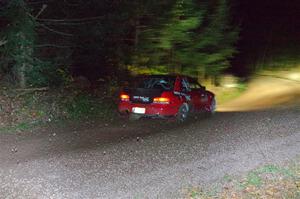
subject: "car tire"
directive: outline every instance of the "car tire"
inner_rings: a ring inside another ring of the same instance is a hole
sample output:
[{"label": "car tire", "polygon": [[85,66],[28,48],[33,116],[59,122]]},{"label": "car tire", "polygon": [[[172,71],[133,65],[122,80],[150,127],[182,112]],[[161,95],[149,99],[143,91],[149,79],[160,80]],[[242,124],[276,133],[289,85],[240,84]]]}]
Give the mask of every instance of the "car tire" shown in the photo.
[{"label": "car tire", "polygon": [[136,121],[140,119],[141,117],[141,115],[136,114],[132,113],[130,114],[129,115],[129,121]]},{"label": "car tire", "polygon": [[184,104],[181,106],[180,107],[176,116],[177,121],[181,123],[187,120],[189,115],[189,109],[188,105]]},{"label": "car tire", "polygon": [[207,112],[209,115],[213,115],[215,113],[216,109],[216,101],[215,97],[213,97],[209,106]]}]

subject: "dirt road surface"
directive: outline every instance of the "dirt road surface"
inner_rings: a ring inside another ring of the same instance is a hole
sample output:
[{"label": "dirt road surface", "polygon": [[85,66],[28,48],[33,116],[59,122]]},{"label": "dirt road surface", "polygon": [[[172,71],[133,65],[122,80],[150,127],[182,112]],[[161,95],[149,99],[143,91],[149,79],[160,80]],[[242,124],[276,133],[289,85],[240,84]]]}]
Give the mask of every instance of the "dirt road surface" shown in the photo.
[{"label": "dirt road surface", "polygon": [[[283,77],[277,76],[258,76],[251,81],[247,90],[247,91],[237,98],[219,106],[218,110],[223,112],[226,111],[232,112],[233,111],[246,111],[261,110],[278,106],[282,106],[282,105],[286,106],[290,104],[293,105],[296,101],[296,103],[300,103],[300,80],[296,80],[290,79],[284,76]],[[299,74],[300,77],[300,71]]]},{"label": "dirt road surface", "polygon": [[[208,118],[201,117],[181,125],[171,122],[152,120],[140,121],[136,123],[127,123],[121,120],[114,123],[107,124],[99,121],[80,122],[61,125],[54,124],[31,131],[10,133],[0,132],[0,198],[15,199],[29,198],[34,199],[52,199],[131,198],[185,198],[188,188],[208,185],[221,182],[225,175],[239,175],[263,165],[270,164],[282,164],[291,160],[300,155],[300,105],[296,103],[299,99],[299,85],[281,80],[271,79],[268,83],[252,84],[247,92],[237,100],[220,107],[218,112],[212,117]],[[284,103],[290,106],[262,110]]]},{"label": "dirt road surface", "polygon": [[120,122],[113,125],[94,123],[72,124],[61,127],[50,126],[29,132],[0,134],[0,198],[14,199],[19,198],[68,198],[72,199],[83,198],[184,198],[187,188],[195,186],[201,186],[219,182],[226,175],[232,175],[241,174],[262,165],[281,163],[291,160],[300,154],[300,109],[298,105],[291,108],[248,112],[220,112],[210,118],[199,118],[183,125],[154,121],[141,121],[137,124],[127,124]]}]

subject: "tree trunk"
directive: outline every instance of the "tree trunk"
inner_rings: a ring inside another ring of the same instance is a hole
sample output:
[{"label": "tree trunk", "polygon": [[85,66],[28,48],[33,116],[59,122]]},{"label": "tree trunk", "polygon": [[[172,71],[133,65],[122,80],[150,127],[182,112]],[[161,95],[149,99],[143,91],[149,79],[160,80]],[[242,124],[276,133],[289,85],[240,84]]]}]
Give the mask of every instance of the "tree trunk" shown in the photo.
[{"label": "tree trunk", "polygon": [[135,23],[135,35],[134,44],[136,51],[139,43],[140,28],[140,23],[139,18],[138,18]]},{"label": "tree trunk", "polygon": [[19,69],[18,75],[19,77],[19,84],[21,88],[26,88],[27,84],[26,83],[26,74],[25,76],[26,68],[26,63],[23,63]]},{"label": "tree trunk", "polygon": [[26,75],[26,71],[28,63],[28,57],[29,59],[31,58],[30,47],[31,46],[27,46],[21,43],[24,41],[26,41],[27,38],[23,32],[21,32],[17,35],[19,35],[20,43],[20,54],[17,59],[17,62],[19,62],[17,65],[17,77],[19,82],[19,86],[20,88],[24,88],[27,86]]}]

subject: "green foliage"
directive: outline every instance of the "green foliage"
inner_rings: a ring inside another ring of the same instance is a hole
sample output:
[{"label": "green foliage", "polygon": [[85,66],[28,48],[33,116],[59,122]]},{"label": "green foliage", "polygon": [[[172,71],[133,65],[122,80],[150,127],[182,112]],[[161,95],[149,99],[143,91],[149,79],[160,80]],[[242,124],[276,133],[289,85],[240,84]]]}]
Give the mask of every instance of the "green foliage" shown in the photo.
[{"label": "green foliage", "polygon": [[205,21],[208,25],[201,27],[194,33],[193,38],[193,43],[191,43],[191,50],[184,54],[186,58],[192,57],[193,58],[186,61],[193,67],[186,67],[185,69],[186,73],[192,74],[199,71],[204,73],[209,76],[214,76],[218,75],[225,69],[230,66],[229,65],[228,59],[230,59],[236,51],[234,45],[238,38],[238,29],[230,26],[230,12],[227,0],[219,0],[214,4],[212,6],[212,13],[208,12],[205,15]]},{"label": "green foliage", "polygon": [[77,119],[81,117],[83,115],[88,115],[92,113],[93,112],[93,108],[89,105],[91,105],[90,101],[87,96],[82,95],[81,96],[77,96],[70,101],[69,102],[67,105],[67,110],[69,114],[72,119]]},{"label": "green foliage", "polygon": [[252,185],[255,186],[261,186],[262,184],[262,179],[256,172],[252,172],[248,174],[247,179],[245,183],[246,186]]},{"label": "green foliage", "polygon": [[[199,189],[201,188],[193,188],[188,191],[188,197],[191,198],[203,199],[220,198],[295,198],[299,198],[300,173],[299,166],[299,157],[297,160],[292,162],[292,163],[288,168],[275,166],[276,165],[269,165],[265,166],[253,171],[249,172],[247,176],[243,178],[231,176],[229,181],[227,180],[224,182],[216,184],[216,188]],[[209,193],[212,189],[213,194]]]},{"label": "green foliage", "polygon": [[66,111],[70,119],[76,119],[74,120],[95,117],[100,117],[105,119],[109,119],[114,116],[112,115],[115,113],[111,110],[115,110],[115,105],[111,100],[109,101],[97,101],[92,97],[87,95],[81,94],[76,96],[75,96],[68,99],[64,105],[65,107],[66,105]]},{"label": "green foliage", "polygon": [[[70,79],[70,72],[75,68],[79,71],[84,71],[90,78],[95,80],[102,76],[116,76],[118,70],[122,70],[128,66],[133,66],[149,73],[163,73],[176,70],[180,72],[195,75],[200,72],[210,75],[216,75],[229,65],[228,59],[235,53],[234,44],[238,36],[238,30],[230,26],[230,12],[227,0],[206,1],[186,0],[172,0],[156,1],[152,0],[114,1],[98,1],[78,2],[72,6],[68,2],[55,0],[47,2],[42,6],[38,3],[31,4],[24,0],[13,0],[8,2],[0,15],[6,19],[7,24],[1,32],[0,38],[8,41],[0,47],[2,72],[10,75],[22,86],[57,86],[62,85]],[[40,13],[39,17],[35,16]]]},{"label": "green foliage", "polygon": [[62,67],[58,68],[55,63],[48,61],[46,61],[36,60],[31,68],[26,72],[28,85],[32,86],[33,87],[40,87],[44,86],[57,87],[63,85],[68,85],[72,80],[72,79],[69,73],[69,72],[65,70],[67,69]]},{"label": "green foliage", "polygon": [[135,66],[131,66],[131,65],[126,68],[131,72],[136,75],[139,74],[168,74],[168,67],[166,66],[158,66],[148,67],[144,67],[140,66],[140,67]]},{"label": "green foliage", "polygon": [[[59,86],[65,82],[64,76],[58,71],[57,64],[53,64],[58,61],[52,58],[45,62],[45,57],[36,44],[41,39],[38,34],[37,30],[39,25],[36,18],[31,14],[34,13],[34,9],[29,6],[25,0],[13,0],[11,1],[7,1],[0,16],[4,18],[7,23],[4,29],[0,33],[0,38],[5,38],[6,43],[0,47],[1,63],[0,69],[4,75],[8,75],[12,81],[18,86],[24,87],[33,86]],[[61,53],[61,58],[66,53]]]},{"label": "green foliage", "polygon": [[14,0],[8,2],[5,12],[1,15],[4,15],[10,23],[5,30],[1,32],[2,37],[4,37],[8,42],[1,48],[1,52],[5,58],[12,61],[13,63],[11,70],[14,77],[19,82],[22,87],[26,86],[26,76],[25,72],[31,69],[34,62],[33,53],[33,48],[35,37],[34,26],[35,28],[35,21],[28,14],[30,10],[28,8],[23,0]]},{"label": "green foliage", "polygon": [[170,9],[165,11],[165,13],[155,18],[155,23],[149,23],[147,28],[143,30],[140,36],[140,45],[138,50],[140,61],[135,64],[144,65],[169,65],[169,71],[173,71],[179,68],[180,72],[192,75],[198,75],[199,72],[205,73],[205,75],[215,76],[229,66],[228,58],[231,58],[236,51],[234,45],[238,38],[238,29],[230,27],[228,2],[225,0],[219,0],[215,3],[201,2],[190,0],[178,1],[171,3]]},{"label": "green foliage", "polygon": [[49,65],[49,63],[45,63],[37,61],[37,62],[34,63],[30,69],[26,71],[26,75],[28,79],[27,81],[28,85],[35,87],[43,86],[47,86],[49,81],[49,76],[47,75],[46,77],[43,73],[45,68],[47,67],[46,64]]},{"label": "green foliage", "polygon": [[160,47],[165,50],[176,49],[186,48],[189,47],[185,44],[189,44],[192,42],[191,37],[192,31],[196,29],[201,23],[201,10],[196,10],[197,6],[193,0],[187,0],[183,1],[176,1],[176,2],[170,14],[170,18],[165,25],[166,26],[162,29],[160,41],[161,42]]},{"label": "green foliage", "polygon": [[37,91],[35,92],[26,90],[21,93],[13,89],[8,89],[4,91],[0,91],[2,103],[0,107],[1,111],[0,120],[1,118],[0,131],[6,131],[27,130],[38,125],[48,123],[54,121],[76,120],[97,119],[104,121],[108,121],[117,117],[116,105],[113,98],[105,98],[100,94],[90,95],[85,92],[77,90],[63,90]]}]

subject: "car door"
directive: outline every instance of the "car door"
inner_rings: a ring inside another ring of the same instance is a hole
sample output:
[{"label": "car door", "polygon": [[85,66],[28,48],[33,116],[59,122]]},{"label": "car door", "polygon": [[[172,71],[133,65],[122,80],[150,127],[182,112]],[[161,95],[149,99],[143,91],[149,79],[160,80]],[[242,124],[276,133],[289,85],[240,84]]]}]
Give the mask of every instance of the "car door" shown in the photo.
[{"label": "car door", "polygon": [[192,103],[191,98],[191,89],[189,85],[189,83],[187,79],[188,78],[183,77],[181,81],[181,94],[184,98],[187,103],[190,104]]},{"label": "car door", "polygon": [[201,110],[206,105],[208,101],[208,97],[206,92],[205,87],[201,86],[196,79],[189,79],[189,83],[191,90],[191,100],[196,111],[197,110]]}]

